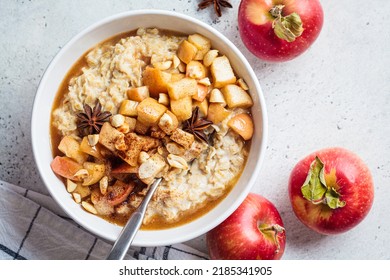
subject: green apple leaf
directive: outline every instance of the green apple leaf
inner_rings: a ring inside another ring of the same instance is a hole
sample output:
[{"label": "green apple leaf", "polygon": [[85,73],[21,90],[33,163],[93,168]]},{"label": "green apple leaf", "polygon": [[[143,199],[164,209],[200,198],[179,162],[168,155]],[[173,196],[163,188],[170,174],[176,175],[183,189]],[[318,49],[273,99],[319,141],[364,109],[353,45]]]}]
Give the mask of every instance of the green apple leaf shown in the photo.
[{"label": "green apple leaf", "polygon": [[301,188],[302,195],[308,200],[314,204],[327,204],[331,209],[335,209],[346,205],[345,201],[341,201],[341,196],[334,187],[327,186],[324,173],[325,167],[324,163],[316,156],[315,160],[311,163],[309,172],[303,185]]},{"label": "green apple leaf", "polygon": [[330,188],[326,193],[325,195],[326,203],[331,209],[335,209],[337,208],[344,207],[346,204],[346,202],[340,200],[340,195],[334,188]]},{"label": "green apple leaf", "polygon": [[309,172],[303,185],[301,188],[302,193],[305,198],[315,204],[323,202],[324,196],[327,190],[324,174],[324,165],[320,159],[317,156],[314,161],[311,163]]}]

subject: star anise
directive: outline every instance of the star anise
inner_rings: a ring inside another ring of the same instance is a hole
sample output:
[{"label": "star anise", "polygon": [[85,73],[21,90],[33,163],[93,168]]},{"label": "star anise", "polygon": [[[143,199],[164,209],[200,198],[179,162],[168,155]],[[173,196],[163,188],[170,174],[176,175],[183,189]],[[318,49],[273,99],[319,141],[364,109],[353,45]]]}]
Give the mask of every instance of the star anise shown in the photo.
[{"label": "star anise", "polygon": [[78,122],[77,126],[82,136],[97,133],[99,133],[102,126],[104,122],[108,121],[111,115],[111,113],[107,111],[102,112],[102,107],[99,100],[93,109],[88,105],[86,104],[83,105],[84,110],[85,111],[77,114]]},{"label": "star anise", "polygon": [[221,7],[230,8],[232,8],[232,6],[228,1],[224,0],[203,0],[202,2],[198,4],[198,8],[201,10],[206,8],[212,4],[213,4],[215,12],[220,18],[222,15]]},{"label": "star anise", "polygon": [[204,131],[206,129],[212,124],[214,124],[210,121],[199,117],[199,107],[195,107],[195,109],[193,110],[191,118],[188,120],[186,120],[183,126],[183,130],[192,134],[198,139],[207,143],[209,142],[207,137]]}]

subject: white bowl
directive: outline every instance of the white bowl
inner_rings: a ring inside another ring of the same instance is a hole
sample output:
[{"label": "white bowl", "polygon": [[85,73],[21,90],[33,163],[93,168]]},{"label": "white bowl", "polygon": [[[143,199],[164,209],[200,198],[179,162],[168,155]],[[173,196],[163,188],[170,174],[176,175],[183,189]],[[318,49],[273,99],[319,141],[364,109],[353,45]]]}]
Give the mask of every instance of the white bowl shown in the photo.
[{"label": "white bowl", "polygon": [[50,115],[55,96],[62,81],[68,71],[77,60],[89,49],[108,38],[114,35],[142,27],[155,27],[162,29],[177,31],[186,34],[199,33],[211,39],[213,48],[217,49],[229,58],[235,72],[247,82],[254,102],[252,112],[255,123],[255,131],[248,160],[240,179],[225,199],[209,212],[195,220],[181,226],[163,230],[139,230],[132,245],[139,246],[157,246],[168,245],[183,242],[202,235],[216,226],[229,216],[242,202],[248,194],[258,175],[265,151],[267,136],[267,116],[265,104],[262,92],[256,76],[248,62],[239,50],[223,35],[205,23],[185,15],[169,11],[151,10],[137,10],[123,13],[104,19],[89,27],[77,35],[66,44],[55,57],[47,68],[38,88],[33,107],[31,128],[32,132],[32,144],[35,160],[41,176],[51,195],[70,217],[83,227],[95,234],[109,241],[115,241],[122,228],[110,223],[81,209],[80,205],[76,204],[66,190],[61,180],[51,171],[50,164],[53,158],[50,139]]}]

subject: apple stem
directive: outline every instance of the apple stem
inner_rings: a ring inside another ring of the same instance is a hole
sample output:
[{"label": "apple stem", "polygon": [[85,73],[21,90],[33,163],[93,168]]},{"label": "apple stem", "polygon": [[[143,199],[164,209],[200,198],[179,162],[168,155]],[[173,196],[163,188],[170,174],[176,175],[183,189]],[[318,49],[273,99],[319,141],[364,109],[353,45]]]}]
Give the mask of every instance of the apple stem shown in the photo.
[{"label": "apple stem", "polygon": [[286,16],[282,16],[282,12],[285,5],[277,5],[273,7],[269,11],[271,15],[275,18],[272,24],[274,31],[275,35],[279,38],[287,41],[292,42],[302,34],[304,30],[302,21],[299,15],[295,12],[290,14]]},{"label": "apple stem", "polygon": [[261,228],[259,226],[259,230],[264,233],[268,232],[272,232],[275,243],[277,247],[275,251],[276,255],[280,250],[280,245],[277,236],[278,234],[283,232],[285,231],[284,227],[281,226],[277,224],[275,224]]}]

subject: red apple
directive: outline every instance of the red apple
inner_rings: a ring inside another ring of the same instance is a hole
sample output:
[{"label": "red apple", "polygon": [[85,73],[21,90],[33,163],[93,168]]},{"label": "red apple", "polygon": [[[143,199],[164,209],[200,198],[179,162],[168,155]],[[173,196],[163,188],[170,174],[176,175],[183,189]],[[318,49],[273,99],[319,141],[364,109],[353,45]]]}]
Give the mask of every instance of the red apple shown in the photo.
[{"label": "red apple", "polygon": [[258,194],[250,193],[234,213],[219,225],[207,233],[206,237],[209,254],[211,259],[250,260],[260,259],[265,260],[280,259],[284,252],[286,238],[282,220],[278,211],[272,203]]},{"label": "red apple", "polygon": [[363,161],[354,153],[342,148],[328,148],[316,152],[299,161],[292,171],[289,182],[289,194],[291,203],[296,216],[308,227],[322,234],[335,234],[345,232],[351,229],[361,222],[368,213],[373,203],[374,193],[373,180],[370,171]]},{"label": "red apple", "polygon": [[318,36],[322,28],[323,22],[323,11],[319,0],[242,0],[239,7],[238,18],[238,23],[240,35],[246,47],[255,55],[263,60],[274,61],[286,61],[295,58],[309,48]]}]

